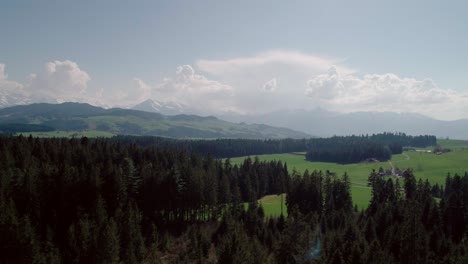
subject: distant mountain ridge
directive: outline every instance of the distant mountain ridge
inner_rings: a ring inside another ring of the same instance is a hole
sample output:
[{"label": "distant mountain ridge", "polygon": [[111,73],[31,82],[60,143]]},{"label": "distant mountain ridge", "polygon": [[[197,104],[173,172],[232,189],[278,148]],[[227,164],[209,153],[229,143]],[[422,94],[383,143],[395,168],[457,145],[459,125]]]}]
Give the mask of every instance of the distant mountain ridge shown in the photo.
[{"label": "distant mountain ridge", "polygon": [[314,110],[289,110],[277,111],[261,115],[219,115],[220,118],[233,122],[245,122],[250,123],[261,122],[268,125],[286,127],[318,136],[326,137],[336,135],[347,135],[374,134],[384,132],[403,132],[412,135],[420,135],[425,134],[434,135],[440,138],[468,139],[468,120],[464,119],[452,121],[437,120],[420,114],[414,113],[374,112],[364,112],[342,113],[329,111],[318,108]]},{"label": "distant mountain ridge", "polygon": [[307,134],[286,128],[273,127],[261,124],[238,124],[221,120],[213,116],[204,117],[193,115],[182,115],[167,116],[161,114],[129,109],[114,108],[106,109],[83,103],[65,103],[59,104],[37,103],[39,104],[21,105],[0,109],[0,124],[34,124],[49,127],[55,130],[72,131],[83,131],[92,130],[109,132],[115,134],[163,136],[179,138],[254,138],[258,139],[269,138],[306,138],[311,136]]}]

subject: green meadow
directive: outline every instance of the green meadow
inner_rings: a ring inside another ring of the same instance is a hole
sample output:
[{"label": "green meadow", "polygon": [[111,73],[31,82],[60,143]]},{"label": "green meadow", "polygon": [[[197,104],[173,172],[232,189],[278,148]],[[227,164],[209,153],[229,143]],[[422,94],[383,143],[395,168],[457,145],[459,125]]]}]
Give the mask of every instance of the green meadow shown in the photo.
[{"label": "green meadow", "polygon": [[[351,191],[354,203],[361,209],[367,207],[371,196],[371,190],[367,185],[367,180],[369,175],[373,169],[377,170],[381,167],[385,169],[391,169],[391,163],[396,167],[402,170],[409,168],[413,169],[416,178],[427,179],[433,184],[437,183],[444,184],[447,173],[454,174],[463,174],[468,171],[468,141],[450,140],[442,140],[438,143],[445,147],[451,148],[454,151],[440,155],[412,151],[408,151],[398,155],[393,156],[390,162],[364,163],[348,164],[344,165],[342,164],[319,162],[310,162],[305,160],[305,153],[291,153],[264,155],[257,156],[261,161],[280,160],[287,163],[289,172],[296,171],[301,174],[306,170],[312,171],[316,170],[325,172],[327,170],[336,173],[337,176],[342,176],[345,172],[349,175],[351,182]],[[260,200],[266,212],[277,212],[281,209],[279,199],[268,197],[268,203],[264,203]],[[230,159],[233,164],[241,164],[246,157],[239,157]],[[274,201],[277,201],[275,208]],[[402,179],[400,183],[403,184]]]},{"label": "green meadow", "polygon": [[280,194],[282,195],[268,195],[263,197],[259,200],[259,204],[261,204],[264,210],[266,216],[280,216],[281,214],[281,202],[283,199],[283,216],[287,216],[286,198],[285,194]]},{"label": "green meadow", "polygon": [[[392,162],[394,162],[395,166],[401,169],[412,168],[414,173],[417,178],[428,179],[433,184],[437,183],[441,184],[445,184],[445,179],[448,173],[452,175],[457,174],[461,175],[468,171],[468,149],[456,149],[451,152],[445,153],[441,155],[436,155],[431,153],[411,152],[404,152],[404,154],[396,155],[392,158]],[[408,155],[409,159],[405,158],[404,155]]]},{"label": "green meadow", "polygon": [[453,150],[462,149],[468,149],[468,140],[457,140],[443,139],[439,139],[438,138],[437,143],[443,147],[449,148]]}]

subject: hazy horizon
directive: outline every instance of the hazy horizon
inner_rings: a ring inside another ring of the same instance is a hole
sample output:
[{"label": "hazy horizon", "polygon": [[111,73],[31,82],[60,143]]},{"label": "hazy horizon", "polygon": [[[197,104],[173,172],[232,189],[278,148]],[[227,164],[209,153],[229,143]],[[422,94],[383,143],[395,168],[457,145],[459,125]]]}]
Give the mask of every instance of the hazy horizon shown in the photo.
[{"label": "hazy horizon", "polygon": [[260,114],[288,109],[312,110],[319,107],[330,111],[345,112],[367,111],[376,112],[412,112],[444,120],[468,119],[468,81],[464,75],[468,69],[468,52],[464,51],[468,43],[468,19],[464,13],[468,6],[464,1],[445,3],[423,1],[378,3],[374,1],[340,2],[300,1],[293,4],[280,2],[260,1],[221,2],[217,1],[141,1],[128,3],[124,1],[75,2],[35,1],[7,1],[0,4],[0,28],[4,34],[0,56],[0,107],[35,102],[83,102],[106,107],[132,107],[148,99],[180,105],[186,112],[218,115],[227,113],[248,114]]}]

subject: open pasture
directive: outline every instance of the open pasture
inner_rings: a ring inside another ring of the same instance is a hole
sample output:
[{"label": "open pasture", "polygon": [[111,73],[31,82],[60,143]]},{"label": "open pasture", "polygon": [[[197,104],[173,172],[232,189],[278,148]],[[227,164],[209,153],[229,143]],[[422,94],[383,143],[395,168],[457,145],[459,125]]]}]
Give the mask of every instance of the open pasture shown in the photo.
[{"label": "open pasture", "polygon": [[457,174],[461,175],[468,171],[468,149],[455,149],[454,151],[438,155],[432,153],[412,152],[405,152],[402,154],[393,156],[392,161],[395,166],[401,169],[412,168],[416,178],[428,179],[433,184],[437,183],[444,184],[448,172],[452,175]]},{"label": "open pasture", "polygon": [[[277,217],[281,215],[281,209],[283,210],[283,215],[287,217],[286,197],[285,193],[280,195],[267,195],[258,200],[259,204],[261,204],[264,210],[265,216],[269,217],[270,216]],[[283,202],[283,207],[281,208],[281,202]]]},{"label": "open pasture", "polygon": [[[367,208],[371,195],[371,190],[367,185],[367,180],[369,175],[373,169],[377,170],[381,167],[385,169],[391,169],[391,164],[397,168],[403,170],[409,168],[413,169],[416,178],[427,179],[433,184],[437,183],[444,184],[447,173],[454,175],[455,173],[462,174],[468,171],[468,148],[465,149],[459,146],[468,145],[468,141],[458,141],[444,140],[441,145],[451,148],[454,151],[440,155],[429,153],[423,153],[414,151],[404,152],[403,154],[393,155],[391,161],[387,162],[344,164],[317,162],[310,162],[305,160],[305,153],[291,153],[264,155],[257,156],[261,161],[280,160],[287,163],[289,172],[296,171],[301,174],[306,170],[312,171],[316,170],[325,172],[327,170],[336,173],[337,176],[341,176],[346,172],[349,176],[352,184],[351,189],[354,204],[361,208]],[[246,157],[239,157],[230,159],[233,164],[241,164]],[[403,184],[402,179],[400,184]]]}]

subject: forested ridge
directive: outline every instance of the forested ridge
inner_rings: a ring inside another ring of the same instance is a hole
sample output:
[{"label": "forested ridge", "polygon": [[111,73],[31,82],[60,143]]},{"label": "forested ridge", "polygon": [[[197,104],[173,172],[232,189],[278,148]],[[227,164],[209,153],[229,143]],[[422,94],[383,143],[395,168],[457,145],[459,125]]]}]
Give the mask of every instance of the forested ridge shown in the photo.
[{"label": "forested ridge", "polygon": [[[368,179],[373,195],[367,210],[359,211],[353,206],[348,175],[328,176],[319,171],[306,171],[301,175],[288,172],[287,165],[279,161],[264,162],[248,158],[240,165],[233,165],[229,162],[171,147],[146,147],[103,139],[40,139],[21,137],[0,137],[0,263],[140,263],[144,262],[187,263],[468,263],[468,174],[448,176],[439,202],[434,199],[432,186],[426,181],[416,180],[411,170],[406,170],[402,182],[380,177],[377,172],[371,172]],[[256,199],[266,194],[277,194],[287,192],[287,217],[270,218],[265,216],[262,207],[256,203]],[[243,202],[249,202],[248,210],[244,208]]]}]

